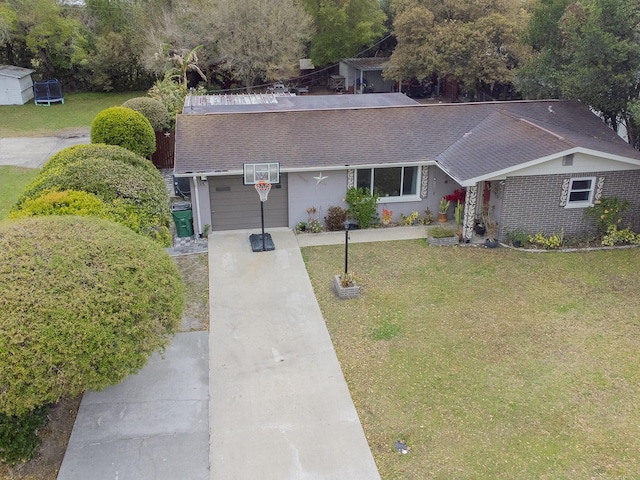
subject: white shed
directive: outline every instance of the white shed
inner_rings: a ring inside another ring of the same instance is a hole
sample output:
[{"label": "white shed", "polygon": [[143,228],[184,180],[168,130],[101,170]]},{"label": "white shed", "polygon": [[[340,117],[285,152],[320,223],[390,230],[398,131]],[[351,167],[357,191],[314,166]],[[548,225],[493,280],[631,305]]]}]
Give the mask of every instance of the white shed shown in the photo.
[{"label": "white shed", "polygon": [[0,105],[20,105],[24,104],[33,98],[33,83],[31,77],[33,70],[16,66],[0,65]]}]

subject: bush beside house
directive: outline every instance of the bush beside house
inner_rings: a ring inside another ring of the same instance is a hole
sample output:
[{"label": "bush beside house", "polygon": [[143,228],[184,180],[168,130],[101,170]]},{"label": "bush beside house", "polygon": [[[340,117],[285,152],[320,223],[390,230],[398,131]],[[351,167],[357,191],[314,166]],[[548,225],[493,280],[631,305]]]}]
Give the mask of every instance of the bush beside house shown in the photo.
[{"label": "bush beside house", "polygon": [[149,120],[141,113],[126,107],[111,107],[100,112],[94,119],[91,126],[91,143],[104,143],[110,145],[119,145],[146,158],[156,151],[155,132]]},{"label": "bush beside house", "polygon": [[170,123],[171,123],[168,111],[164,104],[160,101],[156,99],[148,97],[136,97],[126,101],[122,105],[123,107],[132,109],[144,115],[150,123],[155,132],[161,132],[170,128]]},{"label": "bush beside house", "polygon": [[[117,146],[89,145],[82,148],[74,147],[61,151],[46,163],[41,173],[32,183],[27,186],[10,214],[13,218],[45,212],[35,207],[33,202],[42,195],[49,195],[53,191],[83,191],[94,195],[106,205],[106,210],[96,216],[109,218],[130,228],[136,232],[154,239],[164,246],[170,246],[170,216],[166,186],[159,172],[150,162]],[[55,214],[62,214],[68,207],[68,197],[59,207]],[[39,202],[46,203],[51,198]],[[28,213],[18,213],[26,209]]]},{"label": "bush beside house", "polygon": [[[165,346],[179,325],[183,306],[183,285],[176,265],[158,244],[112,222],[95,218],[66,216],[21,219],[0,224],[0,297],[3,301],[0,320],[0,421],[14,426],[36,409],[59,400],[62,396],[75,395],[87,389],[102,389],[141,369],[154,351]],[[9,461],[20,455],[10,452],[11,447],[20,447],[14,443],[0,444],[0,460]],[[24,430],[16,428],[16,435],[24,435]],[[11,442],[3,436],[0,440]]]}]

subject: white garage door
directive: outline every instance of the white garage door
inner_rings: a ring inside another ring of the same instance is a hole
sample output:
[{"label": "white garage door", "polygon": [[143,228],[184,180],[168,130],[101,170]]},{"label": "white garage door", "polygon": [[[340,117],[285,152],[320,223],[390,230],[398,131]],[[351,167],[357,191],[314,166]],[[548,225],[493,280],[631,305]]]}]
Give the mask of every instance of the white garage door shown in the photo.
[{"label": "white garage door", "polygon": [[[214,231],[242,229],[253,229],[261,227],[259,195],[252,185],[244,185],[242,176],[225,176],[223,177],[209,177],[208,181],[210,194],[212,229]],[[288,226],[288,209],[287,174],[280,173],[280,184],[274,184],[264,205],[264,211],[265,227],[277,227]]]}]

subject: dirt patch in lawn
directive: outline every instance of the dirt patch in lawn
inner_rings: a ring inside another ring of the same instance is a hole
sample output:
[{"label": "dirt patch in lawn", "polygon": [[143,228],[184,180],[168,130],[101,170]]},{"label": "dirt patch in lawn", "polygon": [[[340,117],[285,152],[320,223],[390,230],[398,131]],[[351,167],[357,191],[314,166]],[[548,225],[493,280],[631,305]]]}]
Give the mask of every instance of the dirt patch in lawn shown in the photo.
[{"label": "dirt patch in lawn", "polygon": [[[0,480],[56,480],[73,427],[82,395],[71,398],[62,399],[49,410],[49,421],[45,427],[38,432],[42,440],[41,444],[34,458],[30,461],[11,468],[5,465],[0,465]],[[209,330],[208,262],[207,253],[174,257],[181,273],[185,286],[185,307],[183,313],[183,319],[180,331],[186,331]]]}]

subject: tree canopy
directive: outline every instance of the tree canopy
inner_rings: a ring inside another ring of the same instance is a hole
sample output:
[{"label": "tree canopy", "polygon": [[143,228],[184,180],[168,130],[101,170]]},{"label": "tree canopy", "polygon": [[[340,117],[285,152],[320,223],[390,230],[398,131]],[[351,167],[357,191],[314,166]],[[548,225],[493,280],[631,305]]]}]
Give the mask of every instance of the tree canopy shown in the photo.
[{"label": "tree canopy", "polygon": [[621,0],[587,0],[571,3],[567,0],[540,0],[539,6],[534,12],[526,37],[534,50],[534,56],[519,74],[518,86],[529,98],[541,98],[551,96],[578,99],[600,112],[607,122],[615,129],[621,124],[625,126],[631,145],[640,150],[640,89],[640,3]]},{"label": "tree canopy", "polygon": [[327,65],[355,55],[361,50],[372,45],[375,41],[380,39],[386,31],[385,23],[386,17],[378,0],[304,0],[305,7],[313,19],[317,31],[311,41],[310,56],[315,65]]},{"label": "tree canopy", "polygon": [[480,0],[395,0],[392,4],[394,15],[393,29],[398,42],[385,73],[388,78],[423,78],[436,74],[442,77],[451,77],[463,83],[467,90],[474,90],[479,83],[492,84],[511,82],[515,75],[515,70],[526,56],[526,49],[520,39],[520,33],[526,24],[527,16],[519,0],[505,0],[498,2],[487,2]]}]

